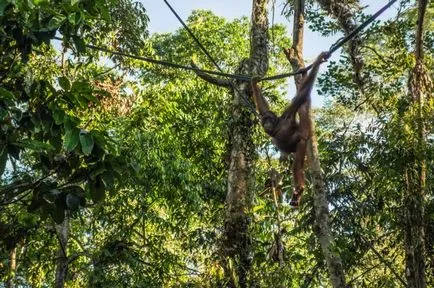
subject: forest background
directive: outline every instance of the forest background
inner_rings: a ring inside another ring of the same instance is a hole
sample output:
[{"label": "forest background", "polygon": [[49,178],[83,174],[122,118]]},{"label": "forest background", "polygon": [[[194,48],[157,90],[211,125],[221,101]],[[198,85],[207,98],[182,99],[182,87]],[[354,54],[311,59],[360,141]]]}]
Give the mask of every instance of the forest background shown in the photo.
[{"label": "forest background", "polygon": [[[161,66],[128,57],[124,54],[153,58],[189,66],[192,58],[201,69],[218,70],[161,1],[99,0],[0,0],[0,278],[2,287],[348,287],[430,287],[434,285],[433,109],[434,3],[424,0],[400,0],[323,65],[314,93],[313,129],[306,162],[307,189],[297,211],[278,199],[279,190],[289,198],[292,188],[289,164],[279,162],[278,154],[260,126],[243,81],[212,78],[213,85],[189,71]],[[172,3],[198,39],[226,73],[267,76],[295,71],[355,28],[383,5],[377,1],[245,1],[228,4],[210,1],[206,7],[183,1]],[[294,93],[299,77],[261,82],[262,90],[275,111],[282,111]],[[91,47],[105,48],[125,55],[107,53]],[[292,58],[283,54],[283,47],[295,52]],[[283,175],[282,181],[275,181],[272,170]],[[185,3],[212,10],[192,10]],[[154,19],[159,19],[160,26],[152,27]]]}]

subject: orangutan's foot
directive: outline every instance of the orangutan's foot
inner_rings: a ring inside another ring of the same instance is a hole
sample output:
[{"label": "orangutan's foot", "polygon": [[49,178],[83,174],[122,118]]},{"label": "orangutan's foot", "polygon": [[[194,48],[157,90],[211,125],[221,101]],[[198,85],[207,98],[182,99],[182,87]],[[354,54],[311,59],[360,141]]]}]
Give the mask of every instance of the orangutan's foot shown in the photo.
[{"label": "orangutan's foot", "polygon": [[302,193],[303,193],[304,187],[303,189],[302,187],[297,189],[297,188],[293,190],[293,193],[290,201],[290,205],[294,207],[295,208],[297,208],[299,205]]}]

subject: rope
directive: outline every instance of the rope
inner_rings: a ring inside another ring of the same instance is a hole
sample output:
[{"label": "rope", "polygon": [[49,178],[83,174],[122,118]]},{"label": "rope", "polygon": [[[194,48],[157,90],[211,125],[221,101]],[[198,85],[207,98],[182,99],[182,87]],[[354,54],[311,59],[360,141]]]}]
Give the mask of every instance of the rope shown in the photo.
[{"label": "rope", "polygon": [[[221,68],[204,46],[182,19],[170,4],[167,0],[163,0],[184,28],[189,34],[194,41],[196,42],[199,47],[214,65],[219,71],[223,73],[223,71]],[[232,83],[231,84],[232,88],[236,90],[239,94],[242,100],[247,107],[253,114],[258,115],[256,109],[246,96]],[[250,81],[250,76],[248,81]]]},{"label": "rope", "polygon": [[200,48],[220,72],[223,72],[219,65],[217,63],[206,49],[199,40],[189,28],[186,24],[174,9],[167,0],[163,0],[172,12],[192,38],[193,38]]},{"label": "rope", "polygon": [[330,47],[329,52],[331,54],[335,52],[336,50],[342,46],[357,34],[372,22],[395,2],[398,0],[392,0],[384,6],[354,30],[341,40],[338,41]]},{"label": "rope", "polygon": [[[168,67],[192,71],[196,71],[228,78],[249,82],[252,78],[250,76],[246,75],[233,74],[221,72],[221,69],[209,54],[200,42],[194,35],[188,27],[186,28],[201,48],[220,71],[215,71],[195,68],[190,66],[183,65],[166,61],[154,59],[147,57],[134,55],[116,51],[101,47],[89,44],[85,44],[85,47],[114,55],[130,58]],[[330,55],[347,42],[372,22],[393,4],[396,0],[392,0],[383,7],[359,26],[344,38],[338,41],[330,47],[329,51]],[[275,75],[262,78],[258,81],[268,81],[280,79],[300,74],[310,69],[313,64],[293,72]],[[54,39],[62,41],[64,40],[59,37],[54,37]],[[168,4],[166,0],[164,1]]]},{"label": "rope", "polygon": [[[362,30],[366,27],[393,4],[396,0],[392,0],[384,6],[359,26],[346,36],[330,46],[329,52],[330,56],[333,53],[351,39]],[[298,71],[287,73],[261,78],[260,81],[268,81],[280,79],[297,75],[306,72],[312,68],[312,63],[306,67],[296,70]]]},{"label": "rope", "polygon": [[[192,71],[196,71],[203,72],[209,74],[245,81],[250,81],[251,77],[244,75],[231,74],[222,72],[202,69],[195,68],[190,66],[183,65],[166,61],[160,60],[155,59],[147,57],[134,55],[105,48],[89,44],[85,44],[86,47],[91,49],[96,50],[114,55],[116,55],[134,59],[143,61],[164,66],[175,68]],[[54,39],[56,40],[63,41],[63,38],[55,36]]]},{"label": "rope", "polygon": [[293,76],[304,73],[312,68],[312,64],[309,65],[294,72],[286,73],[272,76],[264,77],[259,80],[260,82],[264,81],[268,81],[280,79]]}]

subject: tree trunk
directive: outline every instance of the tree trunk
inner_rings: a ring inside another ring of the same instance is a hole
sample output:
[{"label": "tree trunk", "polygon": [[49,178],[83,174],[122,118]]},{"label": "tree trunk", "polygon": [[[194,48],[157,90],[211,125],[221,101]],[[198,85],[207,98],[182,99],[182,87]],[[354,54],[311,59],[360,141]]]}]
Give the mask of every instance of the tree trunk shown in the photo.
[{"label": "tree trunk", "polygon": [[406,197],[404,198],[405,220],[405,250],[407,287],[412,288],[422,288],[426,287],[425,272],[425,254],[424,239],[425,235],[424,230],[424,202],[425,187],[424,183],[425,177],[425,170],[424,163],[421,159],[419,164],[417,159],[413,164],[416,166],[408,168],[406,172],[407,176],[407,186]]},{"label": "tree trunk", "polygon": [[[226,213],[222,247],[224,258],[222,265],[225,270],[228,287],[248,287],[248,276],[251,265],[251,253],[249,229],[250,220],[248,215],[253,198],[254,184],[253,166],[257,157],[252,135],[253,120],[252,113],[256,111],[250,101],[248,93],[250,83],[243,81],[230,82],[224,79],[219,79],[200,71],[194,71],[198,76],[209,83],[230,89],[233,96],[230,124],[230,161],[228,173],[228,184],[226,202]],[[253,0],[250,57],[241,61],[235,74],[252,75],[263,77],[268,69],[268,40],[267,36],[268,28],[267,8],[268,0]]]},{"label": "tree trunk", "polygon": [[[315,224],[314,231],[319,241],[327,266],[332,286],[335,287],[346,287],[343,266],[339,255],[332,251],[334,243],[329,226],[329,214],[324,182],[323,176],[320,165],[317,146],[317,141],[315,135],[315,125],[312,119],[310,108],[310,99],[304,106],[300,108],[299,113],[309,113],[308,117],[303,117],[310,121],[309,125],[310,129],[310,136],[307,145],[307,156],[312,175],[314,204],[315,220]],[[305,0],[294,0],[294,20],[293,43],[291,49],[287,50],[287,56],[292,66],[293,70],[297,70],[304,67],[303,54],[302,52],[303,46],[304,18]],[[295,80],[297,87],[301,80],[299,75]]]},{"label": "tree trunk", "polygon": [[[337,253],[333,251],[334,243],[329,226],[329,213],[323,176],[320,165],[318,153],[317,142],[315,134],[312,132],[308,146],[307,152],[310,165],[310,169],[312,174],[314,206],[315,216],[315,224],[314,231],[319,241],[327,266],[332,286],[336,288],[339,287],[346,287],[345,276],[341,259]],[[312,122],[310,127],[314,132],[314,123]]]},{"label": "tree trunk", "polygon": [[8,288],[14,288],[15,286],[15,279],[17,263],[16,260],[17,252],[17,248],[16,246],[10,251],[9,256],[9,274],[5,287]]},{"label": "tree trunk", "polygon": [[[243,91],[244,85],[240,85],[235,89],[232,107],[232,126],[231,137],[232,139],[231,148],[232,146],[230,164],[228,174],[228,189],[226,201],[227,206],[226,211],[224,243],[224,254],[233,265],[226,265],[226,269],[230,276],[231,287],[247,287],[247,277],[250,266],[251,258],[249,228],[250,221],[247,214],[251,203],[251,196],[249,195],[253,190],[253,178],[252,171],[255,155],[255,151],[252,138],[252,123],[249,116],[249,112],[245,108],[239,91]],[[237,270],[235,276],[232,270]]]},{"label": "tree trunk", "polygon": [[[225,238],[224,248],[225,254],[229,261],[235,264],[236,276],[226,267],[230,274],[230,287],[247,287],[248,275],[251,265],[251,254],[249,230],[250,219],[247,214],[251,206],[254,188],[254,176],[252,170],[256,157],[255,148],[252,137],[252,121],[251,112],[247,110],[244,101],[250,97],[245,93],[248,83],[234,83],[231,117],[231,154],[228,176],[228,188],[226,202]],[[267,0],[254,0],[253,2],[250,58],[240,64],[237,73],[264,76],[268,68],[267,39],[268,22],[267,15]]]},{"label": "tree trunk", "polygon": [[428,72],[423,63],[423,26],[426,8],[427,4],[427,0],[419,0],[418,15],[418,23],[416,35],[416,41],[415,52],[416,64],[410,75],[409,86],[410,95],[417,110],[415,133],[417,133],[414,143],[411,144],[413,150],[414,160],[406,170],[407,191],[404,199],[405,219],[405,246],[407,287],[416,288],[422,288],[426,287],[425,264],[425,244],[424,215],[426,180],[426,162],[425,149],[426,145],[425,134],[425,124],[424,120],[423,109],[425,102],[425,94],[432,92],[432,81]]},{"label": "tree trunk", "polygon": [[68,239],[69,221],[67,215],[64,221],[60,225],[56,225],[56,233],[58,238],[59,244],[59,248],[57,252],[56,265],[55,284],[55,288],[63,288],[65,284],[68,265],[67,249]]}]

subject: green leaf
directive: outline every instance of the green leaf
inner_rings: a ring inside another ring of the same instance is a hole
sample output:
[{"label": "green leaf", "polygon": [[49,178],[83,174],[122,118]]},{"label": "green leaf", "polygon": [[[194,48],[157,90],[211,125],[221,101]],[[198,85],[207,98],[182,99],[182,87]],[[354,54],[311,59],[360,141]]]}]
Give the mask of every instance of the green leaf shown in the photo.
[{"label": "green leaf", "polygon": [[263,209],[265,206],[261,204],[262,205],[258,205],[254,207],[253,208],[253,212],[256,212]]},{"label": "green leaf", "polygon": [[53,110],[52,111],[52,115],[56,125],[59,125],[63,123],[64,121],[65,116],[65,112],[63,110],[59,109],[55,109]]},{"label": "green leaf", "polygon": [[107,134],[102,132],[98,130],[91,130],[91,133],[93,137],[95,142],[101,149],[105,150],[110,148],[107,142],[107,138],[108,138]]},{"label": "green leaf", "polygon": [[81,12],[76,12],[74,13],[73,13],[69,15],[68,16],[68,20],[71,24],[76,25],[80,23],[82,19],[82,15]]},{"label": "green leaf", "polygon": [[71,89],[72,92],[85,93],[90,93],[92,90],[91,86],[89,82],[81,81],[77,81],[73,82]]},{"label": "green leaf", "polygon": [[43,30],[51,31],[49,30],[56,30],[63,24],[66,19],[67,18],[63,15],[60,14],[53,16],[48,23],[47,27]]},{"label": "green leaf", "polygon": [[65,123],[65,129],[66,131],[64,139],[64,146],[66,150],[66,151],[70,152],[74,150],[77,146],[79,143],[79,135],[80,131],[78,128],[74,127],[70,127],[71,124]]},{"label": "green leaf", "polygon": [[4,16],[4,12],[6,8],[10,3],[10,0],[3,0],[5,1],[0,1],[0,17],[3,17]]},{"label": "green leaf", "polygon": [[81,94],[74,94],[75,102],[80,108],[85,109],[88,107],[88,99],[87,101],[85,97],[84,96],[83,98]]},{"label": "green leaf", "polygon": [[105,21],[109,22],[111,18],[110,15],[109,11],[105,4],[103,5],[98,5],[98,9],[100,13],[100,14]]},{"label": "green leaf", "polygon": [[7,100],[11,101],[15,100],[15,95],[11,92],[1,87],[0,88],[0,100]]},{"label": "green leaf", "polygon": [[95,103],[99,102],[98,98],[97,98],[91,93],[84,93],[80,95],[84,96],[83,97],[90,101]]},{"label": "green leaf", "polygon": [[55,149],[51,144],[35,140],[31,139],[24,139],[17,143],[15,144],[20,147],[29,149],[40,152],[45,151],[51,150],[55,150]]},{"label": "green leaf", "polygon": [[66,91],[68,91],[71,87],[71,85],[69,79],[67,77],[61,76],[62,77],[58,77],[58,81],[60,86]]},{"label": "green leaf", "polygon": [[90,155],[93,149],[94,145],[94,141],[92,135],[86,131],[82,130],[81,129],[79,136],[80,142],[82,147],[82,151],[86,156]]}]

